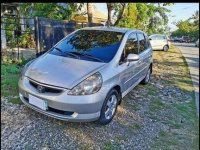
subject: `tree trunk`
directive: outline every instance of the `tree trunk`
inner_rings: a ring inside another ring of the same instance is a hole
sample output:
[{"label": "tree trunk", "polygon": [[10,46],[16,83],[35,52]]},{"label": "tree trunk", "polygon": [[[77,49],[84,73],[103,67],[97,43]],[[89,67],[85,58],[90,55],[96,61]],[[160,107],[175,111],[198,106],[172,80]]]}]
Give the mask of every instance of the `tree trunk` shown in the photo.
[{"label": "tree trunk", "polygon": [[125,8],[126,4],[124,3],[120,4],[122,5],[122,8],[118,15],[117,19],[114,24],[115,27],[119,22],[121,18],[122,20],[122,17],[125,11]]},{"label": "tree trunk", "polygon": [[92,12],[93,14],[92,9],[92,3],[87,3],[87,8],[88,20],[88,24],[90,28],[91,24],[93,22],[92,18],[93,20],[93,16]]},{"label": "tree trunk", "polygon": [[107,3],[108,16],[107,25],[110,26],[111,24],[111,18],[112,4],[111,3]]}]

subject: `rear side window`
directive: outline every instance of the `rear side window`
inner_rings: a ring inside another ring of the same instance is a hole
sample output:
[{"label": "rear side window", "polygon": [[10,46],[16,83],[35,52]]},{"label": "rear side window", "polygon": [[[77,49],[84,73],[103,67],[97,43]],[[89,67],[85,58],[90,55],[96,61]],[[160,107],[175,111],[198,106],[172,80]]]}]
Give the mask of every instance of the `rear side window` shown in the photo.
[{"label": "rear side window", "polygon": [[146,40],[144,36],[144,34],[140,33],[138,33],[139,49],[139,53],[140,53],[147,49],[148,48]]}]

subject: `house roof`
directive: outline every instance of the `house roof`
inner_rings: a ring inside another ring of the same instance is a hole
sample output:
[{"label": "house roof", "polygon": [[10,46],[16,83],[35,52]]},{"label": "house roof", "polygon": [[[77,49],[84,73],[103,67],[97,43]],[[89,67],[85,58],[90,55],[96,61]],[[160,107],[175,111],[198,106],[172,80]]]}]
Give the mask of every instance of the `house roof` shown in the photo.
[{"label": "house roof", "polygon": [[93,17],[96,18],[100,19],[107,20],[107,16],[100,11],[96,9],[94,13],[93,12]]}]

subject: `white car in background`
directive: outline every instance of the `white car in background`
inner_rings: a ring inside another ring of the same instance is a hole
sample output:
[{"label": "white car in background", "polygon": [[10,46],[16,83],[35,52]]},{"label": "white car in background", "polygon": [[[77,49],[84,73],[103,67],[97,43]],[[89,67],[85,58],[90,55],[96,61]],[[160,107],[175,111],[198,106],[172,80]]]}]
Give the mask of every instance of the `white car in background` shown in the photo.
[{"label": "white car in background", "polygon": [[168,51],[168,50],[170,47],[170,43],[166,35],[158,34],[154,34],[150,36],[149,35],[149,40],[151,44],[153,50],[159,50]]}]

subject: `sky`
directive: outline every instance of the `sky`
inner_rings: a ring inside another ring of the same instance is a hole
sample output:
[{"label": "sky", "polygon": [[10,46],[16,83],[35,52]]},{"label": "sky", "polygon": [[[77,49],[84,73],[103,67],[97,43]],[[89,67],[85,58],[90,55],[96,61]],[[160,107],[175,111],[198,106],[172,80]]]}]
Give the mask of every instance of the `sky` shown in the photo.
[{"label": "sky", "polygon": [[[196,10],[199,10],[199,3],[175,3],[175,4],[171,6],[169,6],[165,7],[172,11],[169,13],[168,14],[169,22],[168,24],[171,29],[171,31],[173,31],[177,29],[177,28],[174,24],[173,26],[173,22],[176,22],[181,20],[185,20],[192,16]],[[99,10],[107,16],[107,10],[106,3],[94,3],[97,9]]]}]

